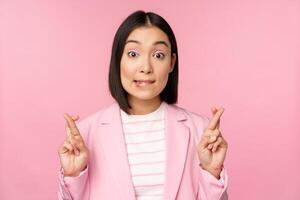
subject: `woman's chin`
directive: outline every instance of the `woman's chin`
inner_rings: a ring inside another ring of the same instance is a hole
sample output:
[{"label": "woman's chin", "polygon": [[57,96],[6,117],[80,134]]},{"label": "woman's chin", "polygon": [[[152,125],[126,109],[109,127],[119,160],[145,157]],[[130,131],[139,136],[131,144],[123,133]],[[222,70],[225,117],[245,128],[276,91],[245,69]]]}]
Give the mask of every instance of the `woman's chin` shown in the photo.
[{"label": "woman's chin", "polygon": [[131,99],[132,98],[136,100],[140,100],[147,101],[153,100],[159,97],[157,95],[149,94],[141,94],[141,93],[140,91],[139,95],[131,95]]}]

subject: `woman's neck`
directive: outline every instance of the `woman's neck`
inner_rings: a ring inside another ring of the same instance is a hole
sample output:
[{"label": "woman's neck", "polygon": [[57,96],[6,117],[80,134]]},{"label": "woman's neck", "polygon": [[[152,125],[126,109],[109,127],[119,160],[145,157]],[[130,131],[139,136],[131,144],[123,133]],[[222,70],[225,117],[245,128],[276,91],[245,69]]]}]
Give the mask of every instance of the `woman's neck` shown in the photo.
[{"label": "woman's neck", "polygon": [[128,101],[132,108],[130,110],[129,108],[129,113],[135,115],[144,115],[152,112],[159,108],[162,102],[161,102],[160,98],[157,98],[149,100],[142,100],[134,98],[129,98]]}]

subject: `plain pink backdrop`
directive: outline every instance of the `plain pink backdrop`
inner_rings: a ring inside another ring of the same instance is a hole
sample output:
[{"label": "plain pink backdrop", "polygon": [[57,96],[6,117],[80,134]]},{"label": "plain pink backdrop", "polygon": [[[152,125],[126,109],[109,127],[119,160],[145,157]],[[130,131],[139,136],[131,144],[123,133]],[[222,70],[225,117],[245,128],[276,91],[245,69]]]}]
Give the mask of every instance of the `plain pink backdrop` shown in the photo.
[{"label": "plain pink backdrop", "polygon": [[108,105],[113,101],[108,92],[107,76],[112,42],[115,31],[126,16],[138,9],[156,12],[166,18],[174,30],[178,42],[180,64],[179,105],[192,111],[209,116],[211,105],[223,106],[225,110],[221,123],[221,131],[230,145],[225,163],[229,176],[229,198],[233,200],[293,200],[300,199],[300,127],[299,123],[300,115],[300,1],[273,0],[217,1],[156,1],[90,1],[69,0],[53,1],[31,1],[1,0],[0,6],[0,133],[0,200],[52,200],[57,198],[59,160],[57,150],[65,138],[63,113],[79,114],[82,118]]}]

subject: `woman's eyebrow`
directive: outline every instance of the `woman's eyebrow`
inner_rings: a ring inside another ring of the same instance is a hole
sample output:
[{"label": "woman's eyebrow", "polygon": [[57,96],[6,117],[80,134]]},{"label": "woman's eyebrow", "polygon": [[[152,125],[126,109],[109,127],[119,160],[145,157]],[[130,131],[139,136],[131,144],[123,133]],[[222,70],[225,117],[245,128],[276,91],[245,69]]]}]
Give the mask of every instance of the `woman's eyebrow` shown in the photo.
[{"label": "woman's eyebrow", "polygon": [[[157,41],[153,43],[153,46],[160,44],[162,44],[166,46],[166,47],[170,47],[169,46],[165,41]],[[134,43],[140,44],[142,43],[136,40],[127,40],[125,44],[126,46],[126,44],[131,42]]]}]

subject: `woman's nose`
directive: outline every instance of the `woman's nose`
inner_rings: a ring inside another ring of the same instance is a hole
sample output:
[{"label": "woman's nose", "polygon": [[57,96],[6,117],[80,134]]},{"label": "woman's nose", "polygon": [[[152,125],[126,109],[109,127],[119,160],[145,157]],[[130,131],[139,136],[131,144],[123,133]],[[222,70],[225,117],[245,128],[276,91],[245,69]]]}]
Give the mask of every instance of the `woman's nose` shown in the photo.
[{"label": "woman's nose", "polygon": [[141,64],[141,69],[140,71],[147,74],[152,72],[152,66],[149,58],[144,58],[143,62]]}]

